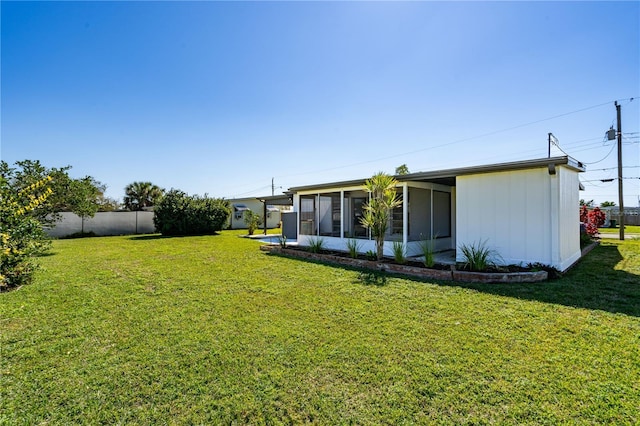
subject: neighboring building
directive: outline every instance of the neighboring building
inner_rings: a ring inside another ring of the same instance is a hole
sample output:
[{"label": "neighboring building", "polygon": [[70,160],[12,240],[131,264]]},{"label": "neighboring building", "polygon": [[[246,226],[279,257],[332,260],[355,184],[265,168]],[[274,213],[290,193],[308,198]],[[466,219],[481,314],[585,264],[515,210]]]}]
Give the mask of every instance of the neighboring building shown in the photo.
[{"label": "neighboring building", "polygon": [[[265,207],[266,211],[267,220],[266,222],[267,228],[275,228],[280,227],[281,221],[281,212],[291,209],[285,204],[279,204],[286,202],[290,205],[291,203],[289,198],[285,196],[266,196],[264,197],[259,197],[231,199],[228,200],[231,207],[231,213],[228,224],[228,229],[247,229],[248,227],[245,221],[246,212],[250,210],[259,215],[263,220],[265,215]],[[264,225],[264,220],[260,228],[262,229]]]},{"label": "neighboring building", "polygon": [[[571,266],[581,255],[579,236],[579,173],[585,170],[583,164],[569,157],[556,157],[517,162],[399,175],[397,190],[403,201],[393,212],[386,241],[403,241],[409,256],[421,255],[420,241],[434,237],[437,251],[454,250],[462,246],[483,242],[498,254],[503,264],[520,264],[539,263],[552,266],[562,271]],[[375,250],[375,242],[370,238],[368,230],[359,223],[369,196],[363,187],[366,179],[290,188],[294,209],[297,214],[298,245],[308,245],[310,238],[323,237],[327,249],[346,250],[346,240],[351,237],[361,240],[360,252]],[[392,256],[392,243],[385,245],[385,255]],[[459,249],[457,259],[462,260]]]}]

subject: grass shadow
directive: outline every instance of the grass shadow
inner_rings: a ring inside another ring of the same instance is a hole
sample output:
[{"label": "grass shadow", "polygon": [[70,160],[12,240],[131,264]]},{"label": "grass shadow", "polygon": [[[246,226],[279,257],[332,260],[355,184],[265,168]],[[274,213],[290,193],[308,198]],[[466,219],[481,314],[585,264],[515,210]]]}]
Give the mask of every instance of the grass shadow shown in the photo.
[{"label": "grass shadow", "polygon": [[282,256],[307,262],[324,264],[343,269],[359,272],[358,278],[353,282],[368,285],[385,285],[389,277],[394,276],[417,282],[426,282],[446,286],[472,289],[480,292],[532,301],[536,301],[578,308],[598,310],[640,317],[640,275],[615,268],[624,258],[616,244],[601,244],[589,253],[573,268],[561,277],[553,280],[537,283],[493,283],[489,284],[460,282],[426,279],[395,274],[390,274],[326,262],[270,253],[271,255]]},{"label": "grass shadow", "polygon": [[138,235],[129,237],[128,239],[134,241],[140,241],[155,240],[173,238],[175,237],[171,236],[167,236],[160,234],[148,234],[144,235]]},{"label": "grass shadow", "polygon": [[155,234],[151,234],[132,236],[127,239],[135,241],[140,241],[157,240],[161,239],[180,238],[190,237],[211,236],[217,236],[221,233],[209,233],[207,234],[183,235],[169,235]]},{"label": "grass shadow", "polygon": [[533,284],[520,283],[500,284],[489,284],[454,282],[439,282],[438,284],[472,289],[486,293],[528,300],[562,305],[570,307],[598,310],[640,317],[640,275],[614,268],[624,259],[617,245],[601,245],[589,253],[573,268],[562,277],[551,281]]},{"label": "grass shadow", "polygon": [[386,285],[388,279],[386,274],[381,272],[365,271],[360,271],[357,278],[353,283],[360,283],[365,285],[382,286]]}]

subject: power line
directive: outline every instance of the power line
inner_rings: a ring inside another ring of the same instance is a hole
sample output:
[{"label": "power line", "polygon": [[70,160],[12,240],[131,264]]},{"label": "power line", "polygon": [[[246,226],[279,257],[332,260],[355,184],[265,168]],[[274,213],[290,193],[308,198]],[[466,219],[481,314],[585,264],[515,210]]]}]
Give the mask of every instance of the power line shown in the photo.
[{"label": "power line", "polygon": [[616,146],[615,144],[614,144],[609,152],[606,156],[599,160],[594,162],[586,163],[587,162],[583,163],[587,165],[595,164],[599,163],[605,160],[613,151]]},{"label": "power line", "polygon": [[[423,152],[434,149],[453,145],[502,133],[528,126],[575,114],[611,104],[613,102],[627,100],[627,98],[609,101],[572,111],[545,118],[498,130],[471,137],[460,139],[445,143],[421,149],[383,157],[349,164],[345,165],[294,174],[277,176],[278,178],[291,177],[326,172],[371,163]],[[631,97],[629,103],[635,98]]]}]

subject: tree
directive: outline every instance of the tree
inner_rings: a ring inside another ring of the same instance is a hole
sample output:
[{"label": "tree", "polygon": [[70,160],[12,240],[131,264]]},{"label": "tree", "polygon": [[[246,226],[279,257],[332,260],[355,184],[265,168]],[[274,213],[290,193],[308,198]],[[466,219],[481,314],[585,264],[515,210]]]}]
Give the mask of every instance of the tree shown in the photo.
[{"label": "tree", "polygon": [[45,252],[49,248],[50,242],[43,230],[42,225],[31,213],[45,203],[53,192],[49,186],[53,179],[48,176],[18,190],[12,187],[4,172],[8,169],[4,167],[0,176],[0,291],[16,287],[31,282],[36,266],[33,260],[34,257]]},{"label": "tree", "polygon": [[593,207],[594,201],[594,200],[585,201],[584,199],[580,199],[579,202],[579,204],[580,206]]},{"label": "tree", "polygon": [[126,186],[125,191],[124,204],[127,209],[134,211],[142,210],[146,207],[151,207],[159,203],[162,198],[165,190],[149,182],[134,182]]},{"label": "tree", "polygon": [[392,209],[400,205],[403,202],[396,192],[397,180],[383,172],[379,172],[367,180],[364,187],[366,191],[370,193],[370,201],[364,207],[364,213],[361,219],[361,224],[370,230],[376,242],[376,251],[377,259],[381,260],[383,256],[384,239],[389,223]]},{"label": "tree", "polygon": [[600,207],[612,207],[616,206],[616,203],[611,201],[605,201],[600,204]]},{"label": "tree", "polygon": [[51,191],[47,199],[27,213],[45,226],[52,226],[60,217],[59,212],[68,211],[73,212],[82,217],[93,216],[97,210],[99,197],[104,191],[106,187],[91,176],[86,176],[80,179],[74,179],[69,176],[68,171],[72,166],[67,166],[60,168],[47,168],[38,161],[26,160],[16,162],[15,167],[11,167],[4,161],[0,161],[0,173],[10,188],[17,192],[45,179],[50,179],[48,185]]},{"label": "tree", "polygon": [[245,215],[244,220],[248,227],[248,234],[253,235],[255,231],[262,223],[262,219],[260,215],[250,210],[246,210],[243,215]]},{"label": "tree", "polygon": [[156,230],[165,235],[199,235],[214,234],[220,231],[226,224],[231,212],[229,201],[221,199],[210,198],[206,195],[202,197],[196,195],[190,196],[182,191],[171,189],[154,208],[154,223]]},{"label": "tree", "polygon": [[395,172],[396,175],[405,175],[410,173],[408,168],[406,164],[399,165],[401,166],[396,167]]}]

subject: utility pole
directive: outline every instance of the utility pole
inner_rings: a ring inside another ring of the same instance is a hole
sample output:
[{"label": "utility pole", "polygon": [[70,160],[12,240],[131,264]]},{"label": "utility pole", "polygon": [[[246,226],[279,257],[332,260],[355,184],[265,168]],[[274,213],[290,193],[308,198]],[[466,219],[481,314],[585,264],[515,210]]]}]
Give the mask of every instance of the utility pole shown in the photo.
[{"label": "utility pole", "polygon": [[621,241],[625,239],[624,234],[625,221],[624,220],[624,212],[623,189],[623,177],[622,172],[623,168],[622,163],[622,140],[621,117],[621,106],[616,100],[615,102],[616,109],[617,115],[617,122],[618,164],[618,181],[619,203],[619,222],[620,226],[619,233],[619,238]]},{"label": "utility pole", "polygon": [[274,179],[272,176],[271,190],[272,188],[272,196],[274,196],[274,189],[275,191],[274,183]]},{"label": "utility pole", "polygon": [[551,141],[552,133],[548,133],[548,158],[550,158],[551,150]]}]

